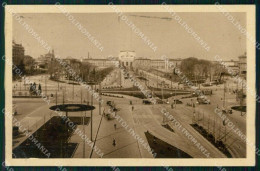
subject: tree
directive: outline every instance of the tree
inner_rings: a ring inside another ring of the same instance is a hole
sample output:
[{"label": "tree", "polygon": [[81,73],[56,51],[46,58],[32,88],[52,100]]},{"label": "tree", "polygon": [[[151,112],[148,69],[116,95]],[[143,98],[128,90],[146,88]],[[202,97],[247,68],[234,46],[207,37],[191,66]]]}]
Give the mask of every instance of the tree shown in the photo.
[{"label": "tree", "polygon": [[197,78],[195,79],[206,78],[208,77],[210,72],[210,68],[212,65],[210,61],[202,59],[200,60],[196,58],[192,57],[188,58],[187,58],[182,61],[180,67],[181,71],[190,79],[194,79],[195,76]]},{"label": "tree", "polygon": [[25,71],[25,66],[23,60],[21,60],[19,65],[17,66],[20,70],[21,73],[26,74]]}]

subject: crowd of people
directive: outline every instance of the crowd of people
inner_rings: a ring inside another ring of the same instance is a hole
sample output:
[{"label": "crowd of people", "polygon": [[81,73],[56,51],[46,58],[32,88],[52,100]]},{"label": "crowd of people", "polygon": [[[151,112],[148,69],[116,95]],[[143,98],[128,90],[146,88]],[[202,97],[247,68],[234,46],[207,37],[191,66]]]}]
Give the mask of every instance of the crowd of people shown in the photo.
[{"label": "crowd of people", "polygon": [[36,95],[36,96],[40,95],[42,91],[41,86],[41,85],[39,82],[38,88],[37,90],[37,85],[34,81],[33,85],[31,82],[30,85],[29,91],[30,95]]}]

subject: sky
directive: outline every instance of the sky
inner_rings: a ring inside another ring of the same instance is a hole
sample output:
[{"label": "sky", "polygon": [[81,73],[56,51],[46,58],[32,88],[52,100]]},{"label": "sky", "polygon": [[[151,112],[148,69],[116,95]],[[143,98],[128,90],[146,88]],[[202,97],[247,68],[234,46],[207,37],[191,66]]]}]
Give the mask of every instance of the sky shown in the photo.
[{"label": "sky", "polygon": [[[83,34],[82,34],[74,24],[70,22],[66,16],[62,14],[48,13],[36,13],[32,14],[26,13],[20,14],[25,22],[29,24],[41,37],[45,41],[54,49],[55,54],[62,58],[71,57],[79,59],[82,58],[87,58],[89,53],[92,58],[106,58],[109,56],[118,56],[119,52],[123,50],[135,51],[137,57],[152,58],[160,58],[163,54],[170,58],[181,58],[194,57],[202,59],[214,60],[214,55],[219,55],[224,60],[238,60],[238,57],[246,52],[246,37],[221,13],[206,12],[194,13],[177,13],[210,47],[210,52],[206,51],[176,20],[163,20],[155,17],[171,17],[169,13],[164,13],[125,13],[128,20],[132,22],[154,43],[157,48],[156,52],[146,45],[142,39],[137,35],[131,29],[123,20],[119,21],[117,13],[72,13],[73,17],[83,25],[89,33],[95,37],[102,45],[104,48],[102,52]],[[48,52],[27,32],[23,26],[13,19],[13,40],[17,43],[22,43],[25,49],[25,55],[29,55],[36,58]],[[230,13],[234,18],[239,21],[244,28],[246,24],[246,17],[245,13]],[[150,16],[155,18],[136,17],[132,15]]]}]

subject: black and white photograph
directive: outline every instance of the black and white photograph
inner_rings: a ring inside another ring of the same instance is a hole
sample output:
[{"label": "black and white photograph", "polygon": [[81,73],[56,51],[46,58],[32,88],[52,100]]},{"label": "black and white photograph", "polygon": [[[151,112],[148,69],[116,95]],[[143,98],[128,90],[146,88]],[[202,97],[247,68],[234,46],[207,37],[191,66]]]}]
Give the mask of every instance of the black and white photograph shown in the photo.
[{"label": "black and white photograph", "polygon": [[[255,163],[254,155],[260,151],[255,148],[255,104],[259,99],[255,91],[255,46],[259,45],[254,41],[255,37],[254,23],[255,11],[254,6],[226,6],[217,3],[206,7],[196,6],[192,9],[187,6],[174,6],[164,3],[154,6],[140,6],[136,7],[120,5],[111,3],[100,6],[71,6],[58,3],[51,6],[14,6],[6,4],[6,30],[6,52],[5,61],[7,78],[5,83],[6,91],[10,92],[6,97],[5,119],[7,132],[6,147],[7,157],[13,165],[37,165],[44,162],[44,165],[97,165],[104,160],[101,165],[179,165],[209,165],[213,166],[226,165],[251,165]],[[130,159],[126,163],[123,159]]]}]

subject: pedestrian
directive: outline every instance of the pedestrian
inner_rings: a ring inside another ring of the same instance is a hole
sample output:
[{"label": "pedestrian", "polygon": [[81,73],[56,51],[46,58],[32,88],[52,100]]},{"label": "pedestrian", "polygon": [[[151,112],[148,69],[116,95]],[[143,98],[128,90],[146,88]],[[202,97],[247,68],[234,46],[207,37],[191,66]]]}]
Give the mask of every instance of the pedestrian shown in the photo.
[{"label": "pedestrian", "polygon": [[36,83],[34,81],[33,86],[33,91],[35,95],[36,93]]},{"label": "pedestrian", "polygon": [[33,89],[32,83],[30,83],[30,88],[29,89],[30,95],[32,95]]},{"label": "pedestrian", "polygon": [[117,126],[115,123],[114,126],[115,131]]},{"label": "pedestrian", "polygon": [[41,87],[41,84],[39,82],[38,91],[40,95],[42,91]]},{"label": "pedestrian", "polygon": [[134,110],[134,106],[132,106],[132,112]]},{"label": "pedestrian", "polygon": [[113,145],[115,148],[116,145],[116,141],[114,137],[113,139]]}]

